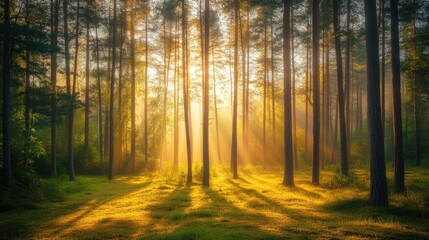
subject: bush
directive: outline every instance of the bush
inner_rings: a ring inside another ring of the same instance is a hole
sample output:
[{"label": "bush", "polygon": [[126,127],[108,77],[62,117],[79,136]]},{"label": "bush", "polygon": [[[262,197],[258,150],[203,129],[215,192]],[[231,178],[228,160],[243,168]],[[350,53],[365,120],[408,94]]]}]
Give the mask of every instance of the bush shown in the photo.
[{"label": "bush", "polygon": [[359,179],[355,174],[351,172],[347,177],[343,176],[340,170],[337,170],[330,180],[327,182],[326,187],[332,189],[347,187],[364,188],[364,184],[363,183],[359,181]]}]

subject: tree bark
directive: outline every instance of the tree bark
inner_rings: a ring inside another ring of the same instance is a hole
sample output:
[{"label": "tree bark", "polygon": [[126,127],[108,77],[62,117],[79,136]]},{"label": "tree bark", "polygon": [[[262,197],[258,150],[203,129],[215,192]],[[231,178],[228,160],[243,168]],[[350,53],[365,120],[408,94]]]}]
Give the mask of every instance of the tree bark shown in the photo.
[{"label": "tree bark", "polygon": [[[56,141],[57,108],[56,84],[57,80],[57,51],[55,50],[51,52],[51,95],[52,93],[51,100],[51,175],[55,177],[57,176],[57,162],[56,158],[57,146]],[[58,43],[58,35],[59,13],[59,0],[51,0],[51,43],[52,47],[57,47]]]},{"label": "tree bark", "polygon": [[394,187],[394,191],[397,193],[401,193],[405,191],[404,174],[404,157],[403,142],[402,127],[401,104],[401,90],[400,67],[399,27],[398,0],[390,0],[391,16],[391,48],[392,58],[391,62],[392,70],[392,85],[393,107],[393,126],[394,156],[394,179],[393,183]]},{"label": "tree bark", "polygon": [[234,180],[238,177],[237,172],[237,107],[237,103],[238,71],[238,31],[239,5],[238,0],[234,0],[234,13],[235,11],[234,18],[235,22],[234,27],[234,82],[233,105],[232,128],[231,160],[233,176]]},{"label": "tree bark", "polygon": [[134,2],[131,2],[131,10],[130,15],[131,13],[130,30],[130,51],[131,57],[130,55],[131,65],[131,135],[130,133],[131,141],[131,163],[132,173],[135,174],[136,172],[136,90],[135,67],[136,63],[135,58],[135,16]]},{"label": "tree bark", "polygon": [[209,60],[208,56],[209,52],[209,17],[210,11],[209,0],[205,0],[204,23],[204,36],[205,34],[204,43],[204,72],[203,95],[203,177],[202,186],[209,186],[209,136],[208,126],[209,124],[209,64]]},{"label": "tree bark", "polygon": [[290,21],[290,16],[291,2],[287,0],[283,0],[284,13],[283,18],[283,43],[284,65],[284,128],[285,159],[283,184],[287,186],[294,186],[293,170],[293,158],[292,125],[291,87],[291,55],[290,42],[291,38],[290,29],[291,24]]},{"label": "tree bark", "polygon": [[113,30],[112,35],[112,55],[110,83],[110,93],[109,116],[109,160],[108,179],[113,181],[113,170],[115,141],[114,136],[115,129],[114,124],[114,89],[116,64],[116,41],[117,19],[117,0],[114,0],[113,21],[112,26]]},{"label": "tree bark", "polygon": [[320,110],[319,75],[319,11],[319,0],[312,0],[312,38],[312,45],[313,49],[312,60],[312,67],[313,89],[313,155],[312,178],[312,182],[315,186],[319,184],[319,164],[320,148],[319,144],[320,138]]},{"label": "tree bark", "polygon": [[[90,50],[89,52],[90,46],[90,33],[89,35],[90,29],[89,16],[85,16],[87,17],[86,22],[86,52],[85,73],[85,106],[84,127],[84,152],[87,158],[88,151],[89,137],[89,92],[90,70]],[[89,0],[87,3],[87,12],[89,12]]]},{"label": "tree bark", "polygon": [[[189,85],[188,87],[189,82],[187,76],[188,68],[187,35],[187,5],[186,0],[183,0],[182,3],[182,69],[183,91],[184,98],[185,124],[186,135],[187,149],[187,182],[190,183],[192,182],[192,158],[190,128],[190,122],[189,115],[190,117],[189,108]],[[204,56],[207,57],[209,56]]]},{"label": "tree bark", "polygon": [[388,206],[388,198],[386,178],[386,173],[384,155],[384,145],[382,131],[380,101],[380,87],[379,64],[379,53],[376,11],[376,1],[364,0],[365,16],[366,44],[367,83],[368,127],[370,146],[370,201],[372,205],[379,206]]},{"label": "tree bark", "polygon": [[345,105],[343,89],[343,82],[342,61],[340,41],[339,16],[338,11],[338,0],[333,0],[333,21],[334,25],[335,45],[336,58],[337,70],[337,85],[338,93],[339,115],[340,130],[341,152],[341,172],[343,176],[348,176],[348,170],[347,147],[347,140],[345,112]]}]

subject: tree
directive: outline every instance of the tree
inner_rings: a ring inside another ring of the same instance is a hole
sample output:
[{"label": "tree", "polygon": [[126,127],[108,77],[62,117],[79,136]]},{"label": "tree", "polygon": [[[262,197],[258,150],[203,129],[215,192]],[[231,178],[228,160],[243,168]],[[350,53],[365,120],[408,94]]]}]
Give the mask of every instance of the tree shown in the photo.
[{"label": "tree", "polygon": [[85,70],[85,117],[84,136],[84,150],[85,154],[88,154],[89,140],[89,101],[90,101],[89,97],[89,93],[90,89],[89,90],[90,76],[90,15],[89,17],[90,11],[90,1],[87,1],[86,16],[86,49]]},{"label": "tree", "polygon": [[399,193],[404,192],[405,188],[404,179],[404,159],[403,144],[402,127],[401,104],[401,94],[400,63],[399,34],[398,0],[390,0],[391,22],[391,48],[392,58],[391,62],[392,70],[392,79],[393,101],[393,130],[394,134],[393,138],[394,144],[394,192]]},{"label": "tree", "polygon": [[233,176],[233,178],[237,178],[237,121],[237,96],[238,90],[237,92],[238,84],[238,27],[239,9],[239,5],[238,0],[234,0],[234,13],[235,11],[234,18],[235,22],[234,27],[234,86],[233,105],[232,128],[232,134],[231,157],[231,161]]},{"label": "tree", "polygon": [[388,206],[388,199],[385,162],[384,157],[384,145],[381,120],[380,97],[379,55],[378,36],[377,29],[376,6],[376,1],[366,0],[364,1],[365,19],[366,45],[367,91],[368,117],[368,127],[370,146],[370,201],[372,205],[379,206]]},{"label": "tree", "polygon": [[283,182],[286,186],[294,186],[293,171],[293,158],[292,125],[292,117],[291,94],[291,51],[290,47],[291,41],[291,35],[290,31],[291,25],[290,18],[291,4],[289,0],[283,0],[284,9],[283,22],[283,45],[284,67],[284,130],[285,156],[285,166]]},{"label": "tree", "polygon": [[209,56],[208,58],[209,52],[209,24],[210,24],[209,20],[210,8],[209,4],[209,0],[205,0],[204,21],[204,70],[203,93],[203,175],[202,186],[209,186],[209,134],[208,130],[209,120]]},{"label": "tree", "polygon": [[11,86],[10,75],[10,64],[11,50],[10,45],[11,37],[10,14],[10,0],[4,0],[4,16],[3,55],[3,64],[2,68],[3,76],[3,102],[2,106],[3,110],[3,114],[2,118],[3,124],[2,128],[3,132],[3,173],[3,184],[8,187],[11,183],[11,149],[10,134],[11,112],[10,106],[11,104],[11,99],[10,90]]},{"label": "tree", "polygon": [[189,107],[189,90],[187,74],[188,70],[188,53],[187,48],[188,50],[187,39],[187,9],[186,0],[182,0],[182,67],[183,89],[184,103],[185,125],[186,136],[187,150],[187,182],[190,183],[192,182],[192,155],[190,137],[190,123],[189,116],[190,118]]},{"label": "tree", "polygon": [[[63,3],[64,17],[63,15],[64,27],[64,38],[65,60],[65,68],[67,93],[68,93],[70,97],[69,110],[67,125],[67,132],[68,130],[67,139],[68,163],[69,180],[73,181],[75,177],[74,175],[73,154],[73,136],[72,134],[73,130],[72,115],[74,111],[74,95],[71,90],[70,71],[70,63],[69,42],[68,19],[68,1],[64,0]],[[78,31],[78,26],[77,29]]]},{"label": "tree", "polygon": [[[57,120],[57,95],[56,91],[57,73],[57,49],[51,51],[51,95],[52,93],[51,100],[51,175],[55,177],[57,176],[57,162],[56,158],[57,144],[56,130]],[[59,14],[59,0],[51,0],[51,47],[53,48],[58,47],[58,36]]]},{"label": "tree", "polygon": [[312,0],[312,64],[313,91],[313,155],[312,178],[312,183],[318,186],[319,182],[319,163],[320,147],[319,143],[320,137],[320,101],[319,84],[320,80],[319,73],[319,13],[319,0]]},{"label": "tree", "polygon": [[343,89],[343,82],[342,61],[340,41],[339,16],[338,11],[338,0],[333,0],[333,17],[335,41],[336,62],[337,66],[337,82],[338,96],[339,112],[340,130],[341,152],[341,171],[343,176],[348,176],[348,168],[347,147],[347,140],[345,112],[345,105]]},{"label": "tree", "polygon": [[113,171],[114,149],[115,148],[114,143],[114,90],[116,62],[116,43],[117,13],[117,0],[114,0],[113,5],[114,10],[113,11],[113,21],[112,26],[113,30],[112,35],[112,57],[111,64],[110,89],[110,93],[109,116],[109,160],[108,177],[109,181],[113,179]]},{"label": "tree", "polygon": [[131,166],[133,174],[135,174],[136,156],[136,111],[135,107],[136,103],[136,84],[135,67],[136,63],[135,56],[135,16],[134,1],[131,1],[131,10],[130,33],[130,51],[131,57],[130,55],[131,61],[131,132],[130,136],[131,140]]}]

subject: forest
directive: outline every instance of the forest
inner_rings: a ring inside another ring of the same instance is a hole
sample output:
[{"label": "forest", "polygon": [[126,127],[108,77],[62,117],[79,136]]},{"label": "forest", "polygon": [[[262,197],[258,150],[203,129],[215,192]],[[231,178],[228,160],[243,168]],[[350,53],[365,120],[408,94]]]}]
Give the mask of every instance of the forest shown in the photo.
[{"label": "forest", "polygon": [[429,0],[421,0],[48,0],[3,0],[0,4],[1,71],[0,214],[0,239],[429,239]]}]

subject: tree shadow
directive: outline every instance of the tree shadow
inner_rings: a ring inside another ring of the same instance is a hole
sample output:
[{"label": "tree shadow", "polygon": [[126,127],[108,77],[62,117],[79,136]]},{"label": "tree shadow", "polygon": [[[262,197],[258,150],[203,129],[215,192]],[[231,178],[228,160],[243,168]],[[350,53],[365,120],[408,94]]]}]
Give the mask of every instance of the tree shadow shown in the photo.
[{"label": "tree shadow", "polygon": [[133,238],[134,233],[139,229],[137,224],[133,221],[129,220],[116,220],[108,218],[98,221],[92,228],[86,229],[77,230],[67,235],[67,238],[76,239],[129,239]]},{"label": "tree shadow", "polygon": [[[121,190],[118,195],[118,191],[113,191],[111,195],[115,197],[109,197],[109,194],[101,196],[93,196],[91,192],[83,191],[71,199],[67,199],[63,202],[46,203],[37,209],[31,210],[27,210],[17,209],[0,215],[0,230],[7,226],[16,226],[10,229],[4,234],[11,236],[34,237],[41,233],[44,236],[57,237],[63,233],[64,231],[73,226],[81,219],[87,216],[96,209],[111,202],[115,201],[135,192],[141,191],[151,185],[151,181],[137,183],[139,184],[133,183],[121,182],[120,188]],[[34,219],[34,220],[27,223],[21,219],[29,219],[27,218]],[[70,218],[66,220],[60,220],[65,218]],[[83,202],[82,198],[86,198]],[[0,237],[4,237],[2,233]]]}]

